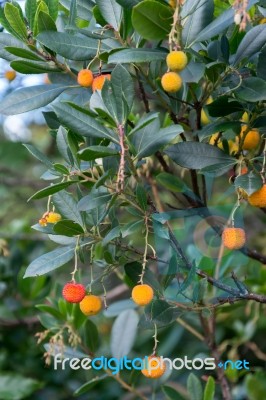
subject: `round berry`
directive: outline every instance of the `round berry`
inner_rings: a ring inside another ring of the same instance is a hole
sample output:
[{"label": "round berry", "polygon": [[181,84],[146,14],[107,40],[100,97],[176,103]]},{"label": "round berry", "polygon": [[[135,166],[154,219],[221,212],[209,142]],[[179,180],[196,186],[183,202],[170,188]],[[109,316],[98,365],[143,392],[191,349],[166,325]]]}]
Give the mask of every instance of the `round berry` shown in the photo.
[{"label": "round berry", "polygon": [[152,301],[154,293],[152,287],[146,284],[142,284],[135,286],[132,291],[132,298],[134,302],[140,306],[144,306],[148,304]]},{"label": "round berry", "polygon": [[251,205],[256,207],[265,208],[266,206],[266,184],[264,184],[260,189],[253,193],[248,197],[248,200]]},{"label": "round berry", "polygon": [[166,60],[166,61],[168,68],[172,71],[182,71],[186,66],[188,62],[188,60],[186,54],[182,51],[172,51],[167,55]]},{"label": "round berry", "polygon": [[242,228],[228,227],[223,230],[222,236],[222,240],[225,247],[232,250],[236,250],[241,248],[244,246],[246,239],[245,232]]},{"label": "round berry", "polygon": [[95,315],[99,313],[102,307],[102,303],[100,297],[90,294],[91,295],[86,295],[80,303],[80,310],[83,311],[81,312],[87,316]]},{"label": "round berry", "polygon": [[145,368],[141,370],[142,373],[145,377],[153,379],[157,379],[161,377],[165,372],[166,370],[166,366],[162,359],[160,357],[156,356],[149,356],[145,361]]},{"label": "round berry", "polygon": [[182,78],[175,72],[168,72],[164,74],[161,79],[161,84],[163,88],[166,92],[173,93],[177,92],[182,86]]},{"label": "round berry", "polygon": [[102,74],[104,75],[100,75],[94,78],[92,85],[92,88],[93,92],[97,90],[102,90],[104,83],[106,79],[110,80],[111,78],[111,74]]},{"label": "round berry", "polygon": [[82,69],[84,70],[79,71],[77,79],[77,83],[78,82],[80,86],[87,87],[91,87],[93,82],[93,75],[92,71],[91,71],[87,69]]},{"label": "round berry", "polygon": [[70,282],[66,284],[65,285],[63,288],[62,294],[66,301],[70,302],[71,303],[80,303],[85,296],[86,292],[84,285]]}]

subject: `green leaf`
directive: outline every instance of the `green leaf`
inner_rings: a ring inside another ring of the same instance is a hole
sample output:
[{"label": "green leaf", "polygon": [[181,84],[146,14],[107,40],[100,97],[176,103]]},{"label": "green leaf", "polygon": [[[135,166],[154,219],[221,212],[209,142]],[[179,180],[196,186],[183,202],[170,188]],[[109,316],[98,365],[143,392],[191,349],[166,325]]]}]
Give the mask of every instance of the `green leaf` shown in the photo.
[{"label": "green leaf", "polygon": [[111,63],[118,64],[118,63],[122,64],[129,63],[143,63],[155,61],[161,61],[165,60],[167,53],[167,52],[162,50],[162,51],[156,49],[142,48],[138,48],[136,49],[133,48],[129,49],[125,49],[119,50],[109,55],[108,62]]},{"label": "green leaf", "polygon": [[[132,286],[135,286],[139,282],[141,271],[142,273],[142,266],[140,263],[136,262],[130,262],[132,263],[127,263],[124,267],[125,273],[129,279],[132,283]],[[153,287],[153,289],[159,292],[163,291],[162,290],[157,278],[156,277],[153,272],[146,268],[143,280],[144,283],[149,285]]]},{"label": "green leaf", "polygon": [[20,400],[30,396],[36,391],[40,389],[43,385],[39,381],[14,373],[2,372],[0,378],[0,398],[7,400]]},{"label": "green leaf", "polygon": [[122,7],[127,8],[131,8],[138,4],[142,0],[116,0],[118,4],[120,4]]},{"label": "green leaf", "polygon": [[145,311],[150,314],[150,319],[159,326],[165,326],[169,324],[173,321],[174,314],[173,313],[173,307],[163,300],[158,300],[156,299],[147,307]]},{"label": "green leaf", "polygon": [[133,105],[134,95],[134,86],[133,81],[129,73],[125,67],[121,65],[117,65],[112,72],[111,78],[111,82],[116,103],[118,120],[123,123],[127,118],[130,112]]},{"label": "green leaf", "polygon": [[97,327],[91,320],[87,319],[86,324],[85,322],[84,331],[83,329],[84,335],[85,343],[87,347],[91,352],[95,352],[98,348],[99,344],[99,336]]},{"label": "green leaf", "polygon": [[199,137],[200,141],[206,138],[211,136],[213,134],[219,132],[225,132],[231,130],[238,132],[240,131],[241,124],[240,121],[223,121],[219,120],[205,126],[200,130],[196,131],[195,134]]},{"label": "green leaf", "polygon": [[[7,49],[6,51],[6,47],[22,49],[26,51],[30,50],[29,49],[22,41],[5,32],[1,32],[0,39],[0,57],[6,60],[11,61],[12,61],[18,57],[13,56]],[[0,6],[0,16],[1,14],[1,8]]]},{"label": "green leaf", "polygon": [[91,161],[100,158],[112,156],[119,155],[118,151],[108,147],[104,146],[90,146],[78,152],[78,154],[79,158],[86,161]]},{"label": "green leaf", "polygon": [[68,89],[68,86],[64,86],[57,84],[51,84],[49,85],[40,85],[29,87],[25,87],[14,91],[6,97],[4,102],[0,105],[0,113],[7,115],[11,115],[23,113],[29,111],[48,105],[65,90]]},{"label": "green leaf", "polygon": [[161,185],[167,189],[173,192],[180,193],[180,192],[184,192],[187,188],[184,182],[179,178],[178,177],[171,174],[169,173],[163,172],[156,176],[156,181]]},{"label": "green leaf", "polygon": [[12,28],[23,41],[27,42],[28,38],[28,35],[26,26],[22,18],[19,10],[15,5],[10,3],[6,3],[5,6],[4,10],[5,16],[7,20]]},{"label": "green leaf", "polygon": [[14,70],[23,74],[41,74],[51,72],[60,72],[61,70],[52,62],[48,62],[21,60],[15,60],[10,63],[10,65]]},{"label": "green leaf", "polygon": [[47,6],[49,11],[49,15],[51,16],[54,21],[56,21],[58,13],[59,5],[59,0],[44,0]]},{"label": "green leaf", "polygon": [[30,153],[31,154],[37,159],[47,166],[48,169],[53,169],[53,165],[47,157],[34,146],[29,144],[23,144],[23,145]]},{"label": "green leaf", "polygon": [[56,234],[70,237],[84,234],[84,231],[82,227],[78,223],[74,222],[71,220],[63,219],[65,220],[61,220],[54,225],[53,229]]},{"label": "green leaf", "polygon": [[111,341],[110,345],[112,356],[118,359],[122,358],[128,355],[132,348],[133,347],[137,332],[137,328],[139,320],[138,314],[133,310],[126,310],[121,312],[121,313],[116,319],[112,327],[111,336]]},{"label": "green leaf", "polygon": [[66,129],[64,127],[60,126],[57,132],[56,139],[57,148],[64,159],[68,164],[72,166],[74,165],[74,161],[73,156],[70,149],[68,141],[68,133]]},{"label": "green leaf", "polygon": [[66,188],[75,183],[74,181],[65,181],[67,182],[62,182],[57,184],[53,184],[48,187],[45,188],[40,190],[33,195],[28,199],[28,201],[36,199],[41,199],[45,197],[49,196],[62,190]]},{"label": "green leaf", "polygon": [[250,195],[261,188],[262,184],[262,181],[260,177],[252,172],[250,172],[250,173],[238,176],[236,178],[234,182],[235,187],[244,189],[247,194]]},{"label": "green leaf", "polygon": [[[216,18],[200,32],[194,40],[190,45],[190,47],[195,43],[205,41],[210,39],[213,37],[218,35],[226,30],[234,21],[234,13],[235,13],[234,9],[230,7],[230,8]],[[248,3],[247,11],[252,6],[257,3],[258,0],[250,0]]]},{"label": "green leaf", "polygon": [[178,125],[172,125],[165,128],[159,129],[159,120],[154,120],[150,123],[139,130],[134,132],[132,140],[133,144],[134,145],[139,159],[145,157],[151,156],[153,154],[162,147],[168,144],[180,134],[183,130],[182,126]]},{"label": "green leaf", "polygon": [[166,385],[164,385],[163,387],[162,385],[162,390],[168,399],[173,400],[184,400],[184,397],[179,394],[175,389],[170,386]]},{"label": "green leaf", "polygon": [[200,380],[192,373],[190,373],[190,374],[187,381],[187,389],[189,393],[190,397],[190,400],[202,400],[203,395],[202,386]]},{"label": "green leaf", "polygon": [[69,193],[63,190],[53,195],[52,200],[58,212],[67,219],[77,222],[79,225],[83,226],[83,221],[81,215],[78,210],[77,205],[77,203],[72,194]]},{"label": "green leaf", "polygon": [[54,109],[61,123],[71,129],[72,131],[84,136],[87,137],[105,138],[117,143],[119,143],[118,139],[115,138],[113,131],[107,128],[90,116],[86,112],[79,111],[70,105],[66,103],[61,102],[53,106]]},{"label": "green leaf", "polygon": [[254,27],[246,33],[237,50],[234,60],[233,65],[235,65],[239,64],[242,60],[246,59],[247,63],[251,57],[255,54],[260,51],[265,44],[266,40],[266,26],[263,24]]},{"label": "green leaf", "polygon": [[196,274],[196,263],[193,263],[191,269],[189,271],[187,276],[184,280],[179,287],[178,291],[176,296],[181,293],[185,292],[186,289],[191,285],[195,278]]},{"label": "green leaf", "polygon": [[118,226],[116,226],[107,233],[103,239],[102,244],[104,246],[106,246],[108,243],[116,238],[120,237],[121,233],[120,227]]},{"label": "green leaf", "polygon": [[266,47],[264,47],[261,52],[259,56],[257,68],[257,75],[258,77],[263,79],[266,80],[266,71],[265,67],[266,63]]},{"label": "green leaf", "polygon": [[45,274],[54,270],[65,264],[69,261],[74,257],[74,246],[63,246],[65,247],[60,247],[48,253],[44,254],[33,261],[31,263],[26,270],[24,278],[37,276]]},{"label": "green leaf", "polygon": [[266,100],[266,83],[263,79],[255,77],[250,77],[243,80],[241,87],[235,91],[235,95],[242,100],[250,102],[256,102]]},{"label": "green leaf", "polygon": [[79,396],[83,394],[88,392],[89,391],[95,386],[99,383],[100,383],[105,379],[109,377],[107,374],[103,374],[105,375],[98,376],[85,383],[85,384],[80,387],[74,392],[74,396]]},{"label": "green leaf", "polygon": [[33,30],[34,24],[34,20],[36,15],[37,7],[37,0],[26,0],[25,8],[25,12],[28,22],[30,29]]},{"label": "green leaf", "polygon": [[38,2],[38,6],[36,11],[36,15],[34,21],[33,31],[33,35],[35,38],[38,34],[39,33],[38,20],[39,13],[42,11],[48,14],[49,14],[48,6],[46,4],[43,0],[41,0]]},{"label": "green leaf", "polygon": [[206,106],[207,109],[210,116],[213,117],[225,116],[236,112],[244,111],[243,106],[237,101],[227,96],[220,96],[220,97],[210,104]]},{"label": "green leaf", "polygon": [[147,207],[147,196],[146,191],[143,185],[139,184],[137,184],[136,191],[136,198],[138,203],[143,210],[146,211]]},{"label": "green leaf", "polygon": [[216,164],[233,164],[237,161],[234,158],[229,156],[217,147],[208,144],[196,142],[183,142],[174,145],[168,148],[165,152],[171,159],[181,166],[185,168],[194,169],[200,169]]},{"label": "green leaf", "polygon": [[15,47],[10,46],[6,46],[5,49],[6,50],[10,53],[18,57],[23,58],[30,60],[40,61],[44,61],[44,59],[34,52],[28,49]]},{"label": "green leaf", "polygon": [[103,188],[98,188],[100,189],[96,189],[92,190],[90,194],[84,197],[79,201],[78,205],[78,209],[81,211],[89,211],[99,207],[99,206],[108,205],[108,203],[112,196],[107,190]]},{"label": "green leaf", "polygon": [[203,77],[205,69],[205,65],[202,63],[195,62],[191,61],[186,67],[183,71],[180,72],[180,75],[184,83],[185,82],[193,82],[198,83],[201,78]]},{"label": "green leaf", "polygon": [[38,14],[37,20],[38,32],[39,33],[45,31],[57,31],[57,28],[55,23],[51,16],[45,12],[41,10],[40,11]]},{"label": "green leaf", "polygon": [[171,29],[172,17],[172,12],[170,8],[156,1],[146,0],[141,2],[133,8],[132,17],[132,22],[133,26],[138,33],[144,38],[150,40],[161,40],[166,38],[169,33]]},{"label": "green leaf", "polygon": [[213,377],[211,376],[209,376],[207,383],[205,387],[203,400],[212,400],[214,399],[215,391],[215,381]]},{"label": "green leaf", "polygon": [[44,304],[39,304],[41,305],[36,305],[35,307],[42,312],[47,313],[51,315],[57,319],[60,320],[64,320],[64,316],[60,313],[60,311],[48,305]]},{"label": "green leaf", "polygon": [[37,40],[42,44],[51,50],[64,57],[68,59],[79,61],[80,60],[89,59],[95,56],[97,51],[98,45],[98,41],[93,39],[87,38],[85,41],[83,38],[66,33],[50,31],[45,31],[47,32],[42,32],[37,36]]},{"label": "green leaf", "polygon": [[119,31],[121,22],[122,14],[122,9],[120,5],[114,0],[96,0],[96,3],[101,13],[101,14],[105,21],[113,27],[115,31]]},{"label": "green leaf", "polygon": [[[92,16],[92,9],[95,5],[95,3],[93,1],[89,0],[77,0],[77,15],[80,19],[88,21],[90,21],[90,20]],[[60,0],[60,3],[68,10],[70,10],[71,6],[71,1],[73,0]]]},{"label": "green leaf", "polygon": [[182,40],[185,48],[189,47],[193,41],[197,39],[198,36],[205,27],[211,22],[213,18],[214,6],[213,0],[187,0],[185,4],[184,8],[182,12],[182,18],[185,14],[188,17],[184,18],[184,24],[182,32]]},{"label": "green leaf", "polygon": [[69,13],[69,22],[67,26],[67,29],[71,28],[70,27],[74,28],[76,27],[77,15],[77,0],[71,0],[71,3]]}]

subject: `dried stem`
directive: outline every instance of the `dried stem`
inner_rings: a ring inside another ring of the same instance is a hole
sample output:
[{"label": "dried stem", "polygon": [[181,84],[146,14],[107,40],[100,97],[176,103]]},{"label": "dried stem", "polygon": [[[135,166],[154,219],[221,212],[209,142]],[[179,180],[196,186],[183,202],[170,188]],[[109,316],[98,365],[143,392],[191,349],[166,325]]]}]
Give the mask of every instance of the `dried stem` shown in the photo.
[{"label": "dried stem", "polygon": [[121,124],[118,125],[118,129],[120,148],[120,161],[119,168],[117,176],[117,182],[116,189],[117,193],[120,193],[124,191],[125,183],[125,152],[126,150],[124,140],[125,133],[124,130],[124,126]]}]

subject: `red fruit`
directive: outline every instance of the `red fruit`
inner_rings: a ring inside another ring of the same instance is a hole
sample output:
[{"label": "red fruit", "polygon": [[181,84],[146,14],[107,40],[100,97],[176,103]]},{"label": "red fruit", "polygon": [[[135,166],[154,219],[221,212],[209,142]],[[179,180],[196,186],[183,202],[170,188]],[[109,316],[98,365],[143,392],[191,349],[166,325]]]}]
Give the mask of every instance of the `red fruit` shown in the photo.
[{"label": "red fruit", "polygon": [[71,282],[66,284],[65,285],[63,289],[62,294],[66,301],[70,302],[71,303],[78,303],[82,301],[85,296],[86,292],[86,291],[85,287],[82,284],[72,283]]}]

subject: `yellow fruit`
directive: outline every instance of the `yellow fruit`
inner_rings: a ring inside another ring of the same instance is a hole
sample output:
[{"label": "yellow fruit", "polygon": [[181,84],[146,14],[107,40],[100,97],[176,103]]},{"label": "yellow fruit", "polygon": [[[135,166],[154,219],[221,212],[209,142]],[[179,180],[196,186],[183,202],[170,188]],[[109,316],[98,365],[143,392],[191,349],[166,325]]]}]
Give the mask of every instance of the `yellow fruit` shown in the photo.
[{"label": "yellow fruit", "polygon": [[[203,108],[201,111],[201,123],[202,125],[206,125],[210,123],[211,122],[209,117],[205,110]],[[213,99],[211,95],[207,100],[205,104],[207,105],[212,103],[213,101]]]},{"label": "yellow fruit", "polygon": [[266,24],[266,18],[262,18],[259,23],[260,24]]},{"label": "yellow fruit", "polygon": [[92,71],[91,71],[87,69],[82,69],[84,70],[79,71],[77,79],[78,84],[84,87],[89,87],[92,85],[93,81],[93,75]]},{"label": "yellow fruit", "polygon": [[245,231],[241,228],[228,227],[223,230],[222,237],[222,241],[225,247],[232,250],[236,250],[241,248],[244,246],[246,239],[245,235]]},{"label": "yellow fruit", "polygon": [[80,309],[84,315],[85,314],[87,316],[95,315],[99,313],[102,307],[102,305],[100,297],[93,295],[86,295],[80,303]]},{"label": "yellow fruit", "polygon": [[[225,150],[223,144],[222,137],[218,140],[218,144],[217,142],[217,138],[219,135],[219,133],[216,133],[212,135],[209,141],[209,144],[214,145],[217,143],[217,147],[218,147],[223,150]],[[229,153],[231,154],[238,151],[238,147],[237,143],[232,140],[228,140]]]},{"label": "yellow fruit", "polygon": [[147,367],[141,370],[141,371],[144,376],[148,378],[157,379],[161,377],[165,372],[166,368],[166,366],[162,359],[160,357],[156,356],[149,356],[148,359],[145,360],[145,365],[146,363],[148,364],[144,366]]},{"label": "yellow fruit", "polygon": [[100,75],[94,78],[92,85],[92,88],[93,92],[97,90],[102,90],[102,88],[106,79],[110,80],[111,79],[111,75],[109,74],[103,74],[105,75]]},{"label": "yellow fruit", "polygon": [[171,93],[177,92],[182,86],[182,78],[175,72],[167,72],[162,76],[161,81],[162,86],[165,91]]},{"label": "yellow fruit", "polygon": [[45,219],[46,219],[46,222],[51,223],[56,223],[62,219],[61,215],[57,213],[53,212],[49,212]]},{"label": "yellow fruit", "polygon": [[250,195],[248,198],[249,203],[253,206],[264,208],[266,207],[266,184],[264,184],[260,189]]},{"label": "yellow fruit", "polygon": [[249,121],[249,116],[247,112],[245,111],[242,116],[241,119],[242,122],[248,123]]},{"label": "yellow fruit", "polygon": [[146,284],[142,284],[135,286],[132,291],[132,298],[135,303],[141,306],[144,306],[148,304],[152,301],[154,293],[152,287]]},{"label": "yellow fruit", "polygon": [[[250,130],[249,130],[246,136],[243,144],[242,147],[243,150],[251,150],[257,148],[257,147],[260,142],[261,137],[258,130],[256,129],[252,129]],[[240,136],[240,140],[241,140],[245,133],[247,129],[247,125],[243,125],[241,129]]]},{"label": "yellow fruit", "polygon": [[177,7],[176,6],[176,0],[169,0],[169,5],[173,8]]},{"label": "yellow fruit", "polygon": [[166,60],[166,62],[169,69],[173,71],[179,71],[183,70],[186,66],[188,62],[188,60],[186,54],[182,51],[172,51],[167,55]]},{"label": "yellow fruit", "polygon": [[16,78],[16,72],[13,70],[9,70],[7,71],[6,71],[4,75],[7,80],[11,82],[12,81]]}]

